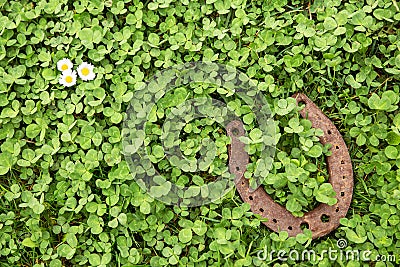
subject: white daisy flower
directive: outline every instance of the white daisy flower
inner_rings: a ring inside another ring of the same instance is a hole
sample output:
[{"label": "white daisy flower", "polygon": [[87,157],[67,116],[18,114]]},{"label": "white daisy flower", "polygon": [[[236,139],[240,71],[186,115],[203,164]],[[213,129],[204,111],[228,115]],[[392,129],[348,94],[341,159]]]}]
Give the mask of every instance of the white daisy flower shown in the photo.
[{"label": "white daisy flower", "polygon": [[58,70],[63,72],[64,71],[72,69],[73,65],[73,64],[70,59],[64,58],[63,59],[57,62],[57,66]]},{"label": "white daisy flower", "polygon": [[85,81],[92,80],[96,77],[95,73],[93,72],[94,66],[86,62],[83,62],[77,69],[78,74],[81,79]]},{"label": "white daisy flower", "polygon": [[61,76],[59,80],[59,82],[62,86],[63,85],[67,87],[70,87],[76,84],[77,76],[76,71],[72,71],[71,69],[64,71]]}]

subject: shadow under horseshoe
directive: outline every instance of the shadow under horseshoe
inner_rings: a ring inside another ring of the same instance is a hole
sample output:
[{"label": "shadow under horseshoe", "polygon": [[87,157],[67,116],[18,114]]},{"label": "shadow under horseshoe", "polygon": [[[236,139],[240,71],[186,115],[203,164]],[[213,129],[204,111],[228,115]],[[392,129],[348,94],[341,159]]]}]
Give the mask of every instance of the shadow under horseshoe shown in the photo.
[{"label": "shadow under horseshoe", "polygon": [[333,154],[326,159],[329,175],[329,183],[331,183],[336,193],[337,204],[331,206],[324,204],[320,204],[312,211],[305,213],[303,217],[296,217],[284,207],[275,202],[265,191],[261,186],[254,191],[250,192],[248,180],[243,175],[250,158],[244,149],[245,145],[238,138],[244,135],[243,125],[241,121],[232,121],[226,126],[227,133],[232,139],[229,151],[229,168],[231,173],[235,174],[235,185],[243,201],[247,202],[251,205],[251,209],[254,213],[259,214],[263,217],[269,220],[263,223],[275,232],[283,231],[287,231],[290,237],[303,232],[302,227],[303,225],[312,231],[312,239],[324,236],[337,228],[340,224],[340,219],[345,217],[350,206],[353,190],[353,173],[351,159],[346,145],[340,133],[333,123],[324,114],[305,94],[297,93],[291,97],[296,98],[297,104],[302,103],[306,105],[300,112],[303,118],[307,118],[311,121],[313,127],[323,129],[324,135],[319,139],[323,145],[327,143],[332,144],[331,150]]}]

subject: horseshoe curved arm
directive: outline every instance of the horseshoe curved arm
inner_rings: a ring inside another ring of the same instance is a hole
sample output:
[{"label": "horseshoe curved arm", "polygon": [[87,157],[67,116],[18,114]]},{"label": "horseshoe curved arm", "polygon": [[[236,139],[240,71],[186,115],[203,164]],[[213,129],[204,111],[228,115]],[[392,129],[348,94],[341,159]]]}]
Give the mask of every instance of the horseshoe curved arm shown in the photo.
[{"label": "horseshoe curved arm", "polygon": [[269,220],[263,223],[272,230],[276,232],[283,231],[287,231],[290,237],[302,233],[302,224],[307,225],[312,232],[312,238],[317,238],[325,235],[337,228],[340,224],[340,219],[346,216],[348,210],[352,199],[353,187],[353,173],[351,159],[345,143],[340,133],[333,123],[323,113],[306,95],[298,93],[292,96],[299,103],[305,103],[305,108],[300,111],[302,117],[307,118],[311,121],[314,128],[319,128],[323,130],[324,134],[320,139],[321,144],[331,143],[331,147],[332,155],[326,158],[329,175],[329,181],[332,185],[336,193],[337,203],[332,206],[325,204],[320,204],[312,211],[305,213],[303,217],[296,217],[284,207],[275,202],[265,191],[261,186],[254,191],[250,191],[248,180],[243,175],[250,158],[244,149],[245,145],[238,138],[244,135],[243,123],[239,121],[233,121],[227,125],[226,129],[228,134],[231,138],[231,145],[229,151],[229,168],[231,173],[235,174],[235,185],[242,199],[250,204],[253,212],[259,214],[263,217]]}]

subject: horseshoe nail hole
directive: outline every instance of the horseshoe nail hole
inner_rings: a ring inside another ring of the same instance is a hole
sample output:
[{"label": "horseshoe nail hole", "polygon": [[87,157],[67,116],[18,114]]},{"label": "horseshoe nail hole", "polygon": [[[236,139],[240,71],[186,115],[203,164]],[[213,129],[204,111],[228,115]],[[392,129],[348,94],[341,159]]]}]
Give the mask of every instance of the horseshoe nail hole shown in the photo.
[{"label": "horseshoe nail hole", "polygon": [[292,226],[288,226],[288,230],[292,230]]},{"label": "horseshoe nail hole", "polygon": [[253,196],[249,196],[249,200],[253,200]]},{"label": "horseshoe nail hole", "polygon": [[346,176],[343,176],[342,179],[346,179]]},{"label": "horseshoe nail hole", "polygon": [[341,192],[341,196],[344,196],[345,194],[345,192]]},{"label": "horseshoe nail hole", "polygon": [[321,221],[325,223],[330,221],[330,216],[329,216],[325,214],[324,213],[321,217]]},{"label": "horseshoe nail hole", "polygon": [[261,208],[258,210],[263,213],[265,211],[263,210],[265,209]]},{"label": "horseshoe nail hole", "polygon": [[339,146],[336,146],[336,149],[339,149]]},{"label": "horseshoe nail hole", "polygon": [[277,220],[275,219],[271,220],[275,223],[277,223]]},{"label": "horseshoe nail hole", "polygon": [[300,224],[300,227],[303,231],[305,229],[309,229],[309,224],[306,222],[304,222]]},{"label": "horseshoe nail hole", "polygon": [[327,132],[328,134],[332,134],[331,130],[328,130]]},{"label": "horseshoe nail hole", "polygon": [[299,100],[301,101],[298,101],[298,105],[306,105],[306,102],[302,101],[304,100]]},{"label": "horseshoe nail hole", "polygon": [[239,129],[235,128],[232,129],[232,133],[234,136],[238,136],[239,134]]},{"label": "horseshoe nail hole", "polygon": [[245,182],[240,183],[243,185],[245,185]]},{"label": "horseshoe nail hole", "polygon": [[342,159],[341,164],[345,164],[344,159],[343,161]]},{"label": "horseshoe nail hole", "polygon": [[340,210],[338,206],[335,211],[338,212],[340,212],[338,211]]},{"label": "horseshoe nail hole", "polygon": [[236,166],[236,171],[239,171],[240,169],[240,167],[238,166]]}]

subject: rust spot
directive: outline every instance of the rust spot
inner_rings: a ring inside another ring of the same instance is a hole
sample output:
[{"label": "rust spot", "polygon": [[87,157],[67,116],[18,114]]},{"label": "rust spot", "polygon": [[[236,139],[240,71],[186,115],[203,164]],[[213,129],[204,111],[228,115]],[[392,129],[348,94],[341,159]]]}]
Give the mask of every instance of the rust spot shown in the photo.
[{"label": "rust spot", "polygon": [[250,204],[252,212],[260,214],[269,220],[263,223],[272,230],[276,232],[283,230],[288,231],[289,236],[295,236],[303,231],[302,229],[307,228],[311,230],[313,239],[326,235],[337,228],[340,224],[340,219],[345,217],[351,203],[353,188],[353,171],[350,156],[346,145],[340,133],[330,119],[324,115],[322,111],[304,94],[296,94],[292,97],[296,99],[298,104],[305,104],[305,107],[300,111],[301,117],[306,117],[311,121],[314,128],[321,128],[325,134],[319,138],[322,144],[330,143],[334,144],[331,148],[332,155],[326,158],[329,174],[329,181],[332,185],[336,193],[337,204],[333,206],[325,204],[320,204],[313,210],[304,214],[301,218],[295,217],[284,207],[275,202],[265,191],[261,186],[254,191],[250,191],[248,180],[243,175],[250,158],[244,149],[245,145],[239,140],[240,136],[244,135],[243,123],[239,121],[233,121],[228,124],[226,129],[228,134],[232,140],[229,150],[229,168],[231,173],[235,174],[235,181],[236,187],[242,199]]}]

